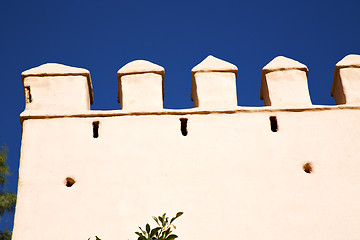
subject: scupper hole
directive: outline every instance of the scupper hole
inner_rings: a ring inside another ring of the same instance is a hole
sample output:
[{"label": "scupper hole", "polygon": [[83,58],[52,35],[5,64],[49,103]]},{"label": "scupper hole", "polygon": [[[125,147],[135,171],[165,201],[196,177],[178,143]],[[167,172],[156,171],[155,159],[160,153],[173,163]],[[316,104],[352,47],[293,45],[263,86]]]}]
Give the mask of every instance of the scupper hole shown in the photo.
[{"label": "scupper hole", "polygon": [[188,132],[187,127],[188,119],[186,118],[180,118],[181,128],[181,132],[183,136],[187,136]]},{"label": "scupper hole", "polygon": [[94,121],[93,124],[93,138],[98,138],[99,136],[99,121]]},{"label": "scupper hole", "polygon": [[73,178],[69,177],[68,176],[65,180],[65,183],[66,187],[71,187],[75,184],[75,180]]},{"label": "scupper hole", "polygon": [[311,174],[313,170],[312,169],[312,164],[308,162],[303,165],[303,169],[306,173]]},{"label": "scupper hole", "polygon": [[277,132],[278,130],[278,126],[277,117],[275,116],[270,116],[270,119],[269,117],[270,121],[271,131],[273,132]]}]

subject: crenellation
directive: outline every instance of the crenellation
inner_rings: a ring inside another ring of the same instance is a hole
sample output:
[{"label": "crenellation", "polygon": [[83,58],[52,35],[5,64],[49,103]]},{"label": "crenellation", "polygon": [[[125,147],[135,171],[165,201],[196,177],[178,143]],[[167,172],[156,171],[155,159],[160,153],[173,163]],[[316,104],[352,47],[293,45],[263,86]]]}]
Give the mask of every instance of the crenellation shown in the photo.
[{"label": "crenellation", "polygon": [[194,103],[194,107],[213,109],[224,109],[237,107],[236,78],[238,70],[236,66],[210,55],[191,70],[191,99]]},{"label": "crenellation", "polygon": [[[49,115],[58,112],[80,112],[89,111],[93,100],[92,84],[89,71],[85,69],[72,67],[54,63],[48,63],[26,71],[22,72],[25,100],[25,110],[46,111]],[[260,99],[264,101],[265,106],[277,108],[313,108],[308,88],[307,78],[309,71],[305,64],[279,55],[262,68],[260,95]],[[163,67],[145,60],[135,60],[120,68],[117,74],[117,99],[121,106],[121,109],[127,112],[148,112],[163,111],[165,69]],[[191,99],[194,103],[194,107],[200,111],[204,110],[213,111],[238,109],[236,83],[238,68],[232,64],[210,55],[191,70]],[[350,54],[336,64],[331,94],[335,99],[337,105],[360,105],[360,55]]]},{"label": "crenellation", "polygon": [[148,61],[142,60],[137,60],[129,63],[124,66],[117,72],[118,90],[118,102],[120,103],[123,110],[138,111],[145,111],[160,110],[163,108],[164,88],[164,68]]},{"label": "crenellation", "polygon": [[308,70],[306,66],[296,61],[282,56],[277,56],[263,68],[262,73],[261,82],[260,99],[264,101],[265,106],[282,107],[297,107],[312,106],[311,102],[307,82]]},{"label": "crenellation", "polygon": [[356,105],[360,105],[360,55],[349,54],[336,64],[334,74],[333,84],[331,92],[331,96],[335,99],[337,105],[341,104]]},{"label": "crenellation", "polygon": [[[236,84],[237,67],[222,60],[209,56],[192,70],[192,97],[195,107],[187,109],[163,109],[163,92],[164,70],[161,66],[142,60],[130,62],[118,71],[118,99],[123,109],[109,110],[91,110],[84,106],[92,101],[90,75],[87,70],[74,71],[71,67],[56,64],[44,65],[23,73],[26,109],[20,116],[22,133],[18,191],[12,240],[46,239],[55,240],[65,239],[72,240],[87,239],[95,235],[102,239],[135,239],[135,231],[154,215],[165,213],[172,215],[180,210],[185,214],[177,224],[176,234],[182,239],[189,240],[239,239],[252,240],[275,239],[279,240],[326,239],[358,240],[360,236],[359,220],[360,178],[359,148],[360,144],[360,106],[356,101],[359,67],[355,61],[358,57],[347,58],[337,65],[333,97],[339,99],[337,91],[344,95],[344,105],[311,105],[307,87],[307,66],[285,57],[277,57],[263,68],[261,95],[266,107],[237,107]],[[236,231],[219,231],[233,225]]]},{"label": "crenellation", "polygon": [[90,106],[93,102],[93,96],[91,79],[89,71],[85,69],[67,66],[55,63],[48,63],[23,72],[22,77],[24,89],[25,101],[25,110],[39,110],[51,112],[61,111],[59,112],[72,112],[90,110]]}]

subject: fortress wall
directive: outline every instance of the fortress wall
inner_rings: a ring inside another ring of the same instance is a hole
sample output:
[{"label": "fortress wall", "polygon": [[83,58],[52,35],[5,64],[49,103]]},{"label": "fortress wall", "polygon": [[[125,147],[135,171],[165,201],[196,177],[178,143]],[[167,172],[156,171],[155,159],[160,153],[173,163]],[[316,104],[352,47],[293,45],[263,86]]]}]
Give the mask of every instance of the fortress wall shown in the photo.
[{"label": "fortress wall", "polygon": [[[181,210],[185,214],[178,220],[176,234],[185,240],[226,239],[300,239],[359,239],[360,205],[360,174],[359,152],[360,142],[360,106],[349,104],[329,107],[323,106],[309,106],[309,101],[302,101],[305,105],[288,108],[288,102],[277,95],[273,99],[265,94],[273,90],[265,75],[262,96],[283,107],[244,108],[234,107],[229,110],[219,110],[220,105],[201,101],[201,95],[193,88],[192,99],[198,98],[199,107],[188,110],[169,110],[147,111],[137,103],[137,110],[97,111],[55,111],[51,109],[27,110],[21,115],[23,131],[19,177],[18,200],[16,209],[13,240],[64,239],[87,239],[95,234],[104,240],[119,239],[136,239],[137,227],[152,221],[151,216],[166,213],[172,215]],[[66,186],[67,177],[76,181],[70,188]],[[202,80],[197,82],[194,74],[194,84],[204,84]],[[233,97],[229,91],[229,97],[226,102],[232,101]],[[207,71],[205,66],[194,70]],[[146,70],[135,75],[149,74]],[[216,71],[221,72],[225,69],[219,67]],[[162,87],[159,81],[156,90]],[[162,75],[160,68],[156,74]],[[224,81],[234,81],[227,77]],[[300,78],[299,84],[304,83]]]}]

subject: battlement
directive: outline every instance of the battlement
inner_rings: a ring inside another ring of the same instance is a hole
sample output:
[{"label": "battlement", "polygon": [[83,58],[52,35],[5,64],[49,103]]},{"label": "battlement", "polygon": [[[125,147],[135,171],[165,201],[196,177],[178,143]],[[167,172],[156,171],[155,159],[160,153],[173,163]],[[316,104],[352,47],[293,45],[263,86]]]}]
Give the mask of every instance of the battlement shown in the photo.
[{"label": "battlement", "polygon": [[[151,220],[151,216],[165,212],[171,215],[179,211],[185,212],[176,226],[179,239],[189,240],[242,239],[246,240],[331,239],[359,240],[360,236],[359,220],[360,216],[360,166],[359,157],[360,135],[360,56],[348,55],[335,66],[333,89],[331,93],[338,105],[334,106],[312,105],[307,86],[308,68],[302,63],[283,57],[276,57],[262,69],[260,96],[266,107],[238,107],[236,92],[237,66],[210,56],[191,70],[191,97],[195,107],[190,109],[163,109],[164,83],[165,70],[161,66],[142,60],[130,62],[117,72],[118,100],[122,109],[102,111],[89,109],[93,101],[91,78],[88,70],[49,63],[22,73],[26,103],[26,109],[20,116],[22,124],[22,136],[18,194],[12,240],[77,240],[96,235],[105,240],[136,239],[134,232]],[[237,231],[218,231],[230,227]]]},{"label": "battlement", "polygon": [[[73,113],[91,110],[89,105],[93,103],[93,96],[91,79],[89,70],[52,63],[48,63],[26,71],[22,75],[26,105],[25,110],[43,111],[55,114],[61,112]],[[144,60],[136,60],[125,65],[117,72],[117,98],[122,110],[130,112],[136,112],[163,111],[164,87],[165,71],[163,67]],[[301,63],[282,56],[275,58],[262,69],[260,99],[264,101],[264,106],[279,108],[313,108],[308,89],[307,77],[309,72],[307,67]],[[209,56],[191,70],[191,99],[194,103],[194,107],[200,110],[228,110],[238,108],[236,89],[236,79],[238,70],[236,66],[213,56]],[[360,55],[348,55],[335,65],[333,85],[330,95],[335,98],[336,104],[360,106]]]}]

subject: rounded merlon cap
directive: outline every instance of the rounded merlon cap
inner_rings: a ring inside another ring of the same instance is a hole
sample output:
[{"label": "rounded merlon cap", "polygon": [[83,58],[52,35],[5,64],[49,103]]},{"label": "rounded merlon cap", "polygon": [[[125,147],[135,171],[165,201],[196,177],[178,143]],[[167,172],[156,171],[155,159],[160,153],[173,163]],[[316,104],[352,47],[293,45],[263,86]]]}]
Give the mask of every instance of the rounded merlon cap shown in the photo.
[{"label": "rounded merlon cap", "polygon": [[353,67],[360,68],[360,55],[352,54],[350,54],[346,56],[336,64],[336,68],[351,67]]},{"label": "rounded merlon cap", "polygon": [[333,79],[333,83],[331,91],[331,96],[333,96],[334,91],[336,86],[335,86],[337,81],[336,80],[337,77],[341,68],[360,68],[360,55],[354,54],[350,54],[346,56],[335,65],[334,75]]},{"label": "rounded merlon cap", "polygon": [[265,82],[265,75],[268,73],[276,71],[293,70],[298,70],[305,71],[307,76],[309,72],[309,71],[306,65],[303,64],[295,60],[282,56],[277,56],[271,61],[266,65],[262,68],[261,83],[260,96],[260,100],[263,100],[263,90]]},{"label": "rounded merlon cap", "polygon": [[274,71],[289,70],[302,70],[307,72],[308,74],[308,70],[307,66],[295,60],[282,56],[278,56],[271,61],[265,66],[263,67],[262,71],[266,73]]},{"label": "rounded merlon cap", "polygon": [[207,56],[202,62],[197,65],[191,70],[192,74],[196,73],[197,72],[233,72],[237,75],[238,69],[235,65],[215,57],[211,55]]},{"label": "rounded merlon cap", "polygon": [[151,73],[157,73],[163,76],[164,78],[164,72],[165,74],[164,68],[158,65],[148,61],[144,60],[135,60],[127,64],[118,70],[117,74],[118,80],[121,76],[126,75],[132,74]]},{"label": "rounded merlon cap", "polygon": [[62,64],[54,63],[47,63],[34,68],[25,71],[21,74],[23,78],[29,76],[50,76],[69,75],[81,75],[88,76],[91,74],[88,70],[81,68],[74,67],[68,66]]},{"label": "rounded merlon cap", "polygon": [[84,76],[87,78],[90,98],[90,102],[92,105],[94,100],[93,97],[93,91],[90,73],[88,70],[81,68],[73,67],[61,64],[55,63],[47,63],[36,67],[22,72],[21,77],[24,82],[24,78],[31,76],[74,76],[79,75]]}]

